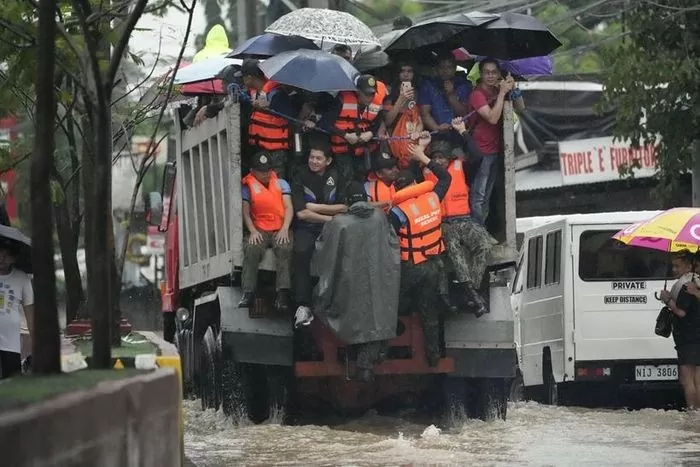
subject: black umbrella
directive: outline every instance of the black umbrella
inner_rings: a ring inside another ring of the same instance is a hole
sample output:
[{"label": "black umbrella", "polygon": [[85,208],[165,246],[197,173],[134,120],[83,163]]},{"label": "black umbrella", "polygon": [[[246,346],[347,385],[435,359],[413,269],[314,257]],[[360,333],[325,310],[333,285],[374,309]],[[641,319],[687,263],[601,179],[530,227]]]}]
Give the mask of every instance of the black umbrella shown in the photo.
[{"label": "black umbrella", "polygon": [[358,71],[362,72],[362,73],[381,68],[389,64],[390,60],[388,55],[382,51],[375,51],[373,52],[361,53],[354,59],[352,63]]},{"label": "black umbrella", "polygon": [[456,36],[468,30],[473,29],[498,19],[498,15],[494,14],[475,12],[462,13],[439,17],[419,23],[406,29],[401,33],[394,31],[384,36],[380,40],[386,52],[392,52],[417,49],[424,47],[440,45],[451,41]]},{"label": "black umbrella", "polygon": [[341,57],[319,50],[301,50],[281,53],[260,63],[260,68],[267,78],[278,83],[303,89],[312,92],[334,92],[355,89],[355,78],[359,73],[354,66]]},{"label": "black umbrella", "polygon": [[5,225],[0,225],[0,246],[9,249],[14,255],[16,260],[15,265],[18,269],[22,270],[28,274],[32,274],[31,251],[31,239],[23,234],[18,229]]},{"label": "black umbrella", "polygon": [[498,19],[480,27],[464,31],[453,37],[453,45],[466,48],[470,54],[490,57],[505,60],[513,60],[547,55],[562,45],[552,32],[535,17],[528,15],[513,13],[502,13]]},{"label": "black umbrella", "polygon": [[319,50],[319,48],[312,40],[299,36],[286,36],[269,33],[266,33],[253,37],[247,40],[226,56],[230,58],[254,58],[261,59],[270,57],[278,54],[284,52],[302,49]]}]

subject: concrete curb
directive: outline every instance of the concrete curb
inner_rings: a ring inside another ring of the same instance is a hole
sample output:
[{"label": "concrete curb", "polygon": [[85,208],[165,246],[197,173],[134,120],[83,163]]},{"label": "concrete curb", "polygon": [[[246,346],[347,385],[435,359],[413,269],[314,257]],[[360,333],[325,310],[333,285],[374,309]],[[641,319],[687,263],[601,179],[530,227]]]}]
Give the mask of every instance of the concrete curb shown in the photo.
[{"label": "concrete curb", "polygon": [[147,465],[180,466],[183,461],[182,453],[177,447],[175,423],[181,416],[181,396],[175,383],[177,377],[171,369],[160,369],[124,379],[104,381],[88,389],[69,392],[23,407],[9,410],[0,414],[0,449],[3,453],[3,465],[55,467],[69,465],[85,465],[105,467],[138,467]]}]

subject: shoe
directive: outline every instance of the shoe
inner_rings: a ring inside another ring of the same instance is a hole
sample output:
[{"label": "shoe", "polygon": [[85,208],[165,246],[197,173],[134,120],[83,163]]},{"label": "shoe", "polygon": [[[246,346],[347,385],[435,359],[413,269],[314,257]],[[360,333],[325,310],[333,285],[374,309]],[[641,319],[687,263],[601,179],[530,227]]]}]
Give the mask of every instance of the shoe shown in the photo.
[{"label": "shoe", "polygon": [[314,318],[312,313],[309,307],[305,306],[299,306],[295,313],[295,328],[302,326],[308,326],[312,322]]},{"label": "shoe", "polygon": [[275,304],[275,308],[280,312],[288,312],[290,307],[289,289],[282,289],[277,292],[277,296]]},{"label": "shoe", "polygon": [[470,302],[473,313],[477,318],[481,317],[483,314],[488,313],[488,305],[485,300],[481,295],[469,282],[464,282],[462,286],[464,293],[467,298],[467,302]]},{"label": "shoe", "polygon": [[238,308],[251,308],[249,307],[253,304],[254,298],[254,294],[251,292],[244,292],[238,304]]}]

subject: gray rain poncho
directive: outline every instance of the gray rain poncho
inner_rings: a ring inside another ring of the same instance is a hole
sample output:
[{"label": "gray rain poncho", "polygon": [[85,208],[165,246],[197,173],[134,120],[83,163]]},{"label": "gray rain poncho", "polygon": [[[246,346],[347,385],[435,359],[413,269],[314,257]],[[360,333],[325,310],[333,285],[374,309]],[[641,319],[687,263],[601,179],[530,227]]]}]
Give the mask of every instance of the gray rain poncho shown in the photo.
[{"label": "gray rain poncho", "polygon": [[316,248],[311,267],[313,276],[319,277],[319,281],[314,290],[314,314],[323,322],[346,344],[357,344],[390,339],[396,336],[400,280],[400,255],[397,235],[390,225],[384,212],[363,201],[352,205],[346,214],[337,215],[326,225],[316,244]]}]

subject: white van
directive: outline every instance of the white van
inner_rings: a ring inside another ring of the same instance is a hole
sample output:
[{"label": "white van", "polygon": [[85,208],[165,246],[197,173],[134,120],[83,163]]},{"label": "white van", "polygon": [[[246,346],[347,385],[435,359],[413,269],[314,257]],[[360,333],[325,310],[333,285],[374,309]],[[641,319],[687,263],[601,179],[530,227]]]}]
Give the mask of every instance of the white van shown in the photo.
[{"label": "white van", "polygon": [[513,284],[513,307],[515,315],[515,337],[520,368],[525,388],[538,386],[544,389],[543,398],[546,403],[556,404],[560,389],[567,389],[579,382],[605,382],[617,385],[677,385],[678,372],[673,340],[654,335],[655,319],[662,305],[653,295],[663,288],[665,279],[671,279],[668,254],[653,250],[626,246],[612,239],[613,235],[631,224],[651,218],[659,212],[652,211],[564,215],[517,220],[517,230],[523,235],[518,268]]}]

